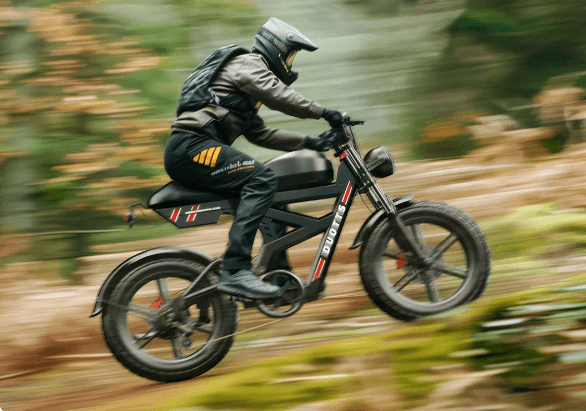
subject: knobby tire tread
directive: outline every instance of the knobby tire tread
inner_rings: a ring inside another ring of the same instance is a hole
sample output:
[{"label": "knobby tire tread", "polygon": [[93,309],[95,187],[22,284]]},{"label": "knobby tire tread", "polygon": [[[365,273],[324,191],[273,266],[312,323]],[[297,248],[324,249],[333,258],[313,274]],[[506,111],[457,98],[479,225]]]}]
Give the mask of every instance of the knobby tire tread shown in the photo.
[{"label": "knobby tire tread", "polygon": [[[459,305],[471,302],[478,298],[485,290],[489,281],[491,260],[489,247],[485,237],[476,223],[466,214],[460,210],[447,204],[435,201],[419,201],[406,208],[399,211],[399,215],[406,213],[429,210],[433,213],[441,213],[461,224],[470,235],[478,254],[478,269],[475,270],[478,277],[475,281],[473,288],[465,299]],[[377,256],[372,256],[374,244],[383,233],[384,227],[387,222],[385,221],[373,230],[361,248],[359,256],[359,264],[361,279],[365,290],[376,306],[389,315],[398,320],[408,322],[429,315],[409,310],[397,303],[388,295],[384,292],[379,283],[371,260]]]},{"label": "knobby tire tread", "polygon": [[[206,360],[203,364],[199,364],[194,368],[177,372],[167,371],[149,366],[139,361],[126,350],[119,337],[112,316],[115,308],[105,305],[102,317],[102,332],[107,346],[118,361],[130,371],[144,378],[160,382],[177,382],[194,378],[210,370],[223,359],[230,349],[235,338],[234,336],[213,343],[217,348],[213,355]],[[137,268],[124,277],[115,287],[111,296],[112,302],[117,302],[126,289],[130,282],[134,281],[136,272],[150,266],[167,262],[185,264],[195,267],[201,272],[205,266],[188,260],[166,258],[162,260],[152,261]],[[226,317],[222,337],[236,333],[238,326],[238,311],[235,302],[225,299],[220,313],[215,313]],[[208,276],[215,275],[209,272]]]}]

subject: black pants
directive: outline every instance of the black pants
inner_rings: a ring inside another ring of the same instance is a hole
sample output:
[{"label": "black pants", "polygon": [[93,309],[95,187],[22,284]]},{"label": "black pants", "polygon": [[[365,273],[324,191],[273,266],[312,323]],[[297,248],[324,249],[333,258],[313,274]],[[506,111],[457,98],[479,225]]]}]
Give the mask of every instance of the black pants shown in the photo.
[{"label": "black pants", "polygon": [[[229,234],[229,244],[223,259],[223,269],[231,273],[251,268],[251,254],[254,237],[262,219],[272,204],[277,187],[275,171],[245,154],[231,147],[204,136],[198,136],[188,133],[172,132],[165,150],[165,169],[172,179],[184,186],[198,190],[214,192],[220,194],[240,194],[241,198]],[[270,269],[289,269],[286,252],[277,253],[273,259]],[[286,227],[276,223],[271,229],[279,237],[285,234]]]}]

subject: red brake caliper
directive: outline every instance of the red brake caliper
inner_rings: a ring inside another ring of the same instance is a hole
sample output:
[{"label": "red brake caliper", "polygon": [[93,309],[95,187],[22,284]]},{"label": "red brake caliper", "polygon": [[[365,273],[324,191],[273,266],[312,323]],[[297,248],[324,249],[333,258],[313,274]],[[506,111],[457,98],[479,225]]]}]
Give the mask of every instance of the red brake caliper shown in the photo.
[{"label": "red brake caliper", "polygon": [[157,309],[159,309],[163,303],[163,301],[161,297],[159,296],[156,300],[150,307],[156,310]]},{"label": "red brake caliper", "polygon": [[397,254],[396,256],[398,257],[397,264],[397,269],[400,269],[406,266],[407,265],[407,261],[403,258],[405,258],[405,255],[403,254]]}]

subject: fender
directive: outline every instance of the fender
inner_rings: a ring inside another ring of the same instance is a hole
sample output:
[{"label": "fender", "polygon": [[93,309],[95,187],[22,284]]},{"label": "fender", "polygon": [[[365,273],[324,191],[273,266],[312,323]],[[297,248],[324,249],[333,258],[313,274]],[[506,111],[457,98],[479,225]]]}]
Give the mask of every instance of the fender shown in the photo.
[{"label": "fender", "polygon": [[[386,218],[384,210],[380,209],[370,215],[360,228],[353,243],[348,249],[354,249],[359,247],[369,236],[371,232],[380,222]],[[414,197],[413,193],[408,195],[402,196],[392,200],[398,210],[404,209],[410,205]]]},{"label": "fender", "polygon": [[114,269],[106,279],[102,285],[97,296],[93,312],[89,317],[94,317],[100,314],[103,310],[103,300],[108,300],[116,285],[129,273],[137,268],[150,262],[165,258],[178,258],[193,261],[205,265],[207,265],[212,262],[214,258],[205,254],[187,248],[179,247],[160,247],[144,251],[129,258]]}]

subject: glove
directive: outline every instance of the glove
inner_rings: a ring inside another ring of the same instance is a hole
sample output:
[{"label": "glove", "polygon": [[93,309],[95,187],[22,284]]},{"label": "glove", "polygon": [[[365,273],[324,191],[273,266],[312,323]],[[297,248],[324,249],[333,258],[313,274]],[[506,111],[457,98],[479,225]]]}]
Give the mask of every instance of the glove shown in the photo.
[{"label": "glove", "polygon": [[304,144],[304,148],[307,148],[312,150],[321,152],[326,151],[332,148],[332,145],[330,141],[320,138],[315,138],[307,136]]},{"label": "glove", "polygon": [[334,110],[329,110],[325,108],[324,109],[321,117],[325,119],[329,123],[330,127],[334,128],[341,127],[343,124],[343,118],[342,114],[338,111]]}]

